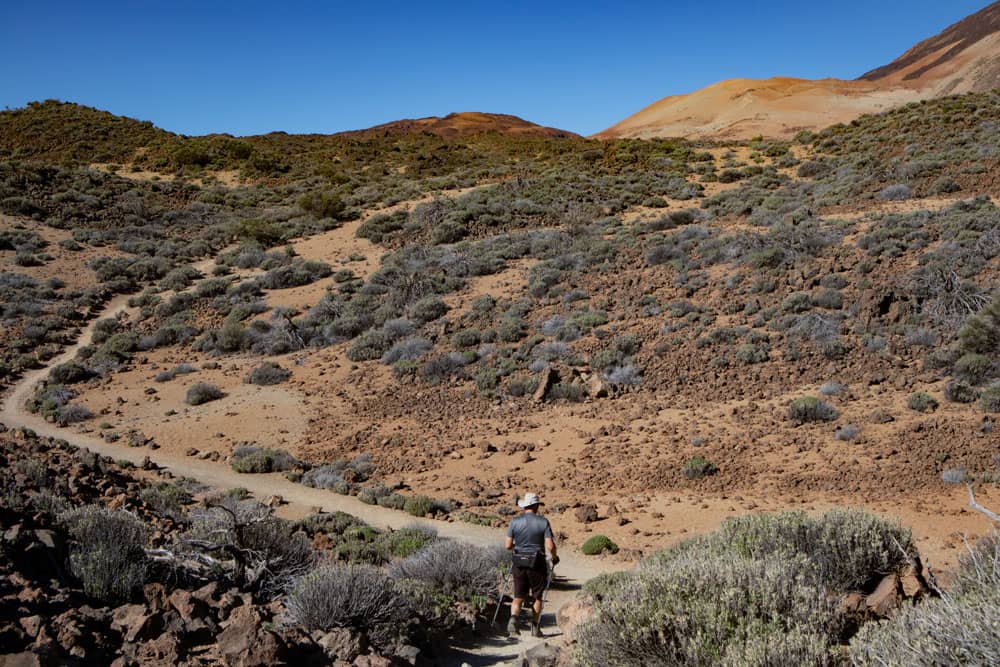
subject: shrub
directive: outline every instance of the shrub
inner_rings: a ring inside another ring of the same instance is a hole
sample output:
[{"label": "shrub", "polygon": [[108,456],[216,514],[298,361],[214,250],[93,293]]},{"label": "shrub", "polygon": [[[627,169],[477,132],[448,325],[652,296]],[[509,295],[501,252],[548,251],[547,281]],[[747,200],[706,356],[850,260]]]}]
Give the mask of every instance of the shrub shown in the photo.
[{"label": "shrub", "polygon": [[735,354],[738,359],[744,363],[749,364],[761,363],[769,360],[769,346],[765,344],[757,345],[745,343],[738,347]]},{"label": "shrub", "polygon": [[989,413],[1000,413],[1000,383],[995,383],[983,391],[980,397],[980,406],[983,411]]},{"label": "shrub", "polygon": [[618,553],[619,549],[618,545],[605,535],[595,535],[588,539],[581,547],[581,552],[586,555],[590,556],[594,555],[598,555],[606,551],[612,554]]},{"label": "shrub", "polygon": [[815,397],[811,396],[806,396],[795,400],[789,406],[789,418],[798,424],[823,421],[834,421],[838,416],[838,412],[834,407]]},{"label": "shrub", "polygon": [[967,404],[974,403],[979,397],[979,391],[965,382],[958,380],[951,380],[945,387],[943,392],[946,399],[953,402]]},{"label": "shrub", "polygon": [[78,363],[73,361],[69,361],[53,367],[49,373],[49,381],[53,384],[73,384],[85,381],[94,376],[92,372]]},{"label": "shrub", "polygon": [[246,383],[265,386],[279,384],[290,378],[293,373],[289,370],[284,368],[275,362],[265,361],[261,365],[256,367],[250,372],[245,381]]},{"label": "shrub", "polygon": [[425,353],[433,348],[433,343],[426,339],[422,338],[408,338],[395,343],[382,355],[381,360],[382,364],[391,365],[401,361],[414,361]]},{"label": "shrub", "polygon": [[376,568],[362,565],[328,565],[319,568],[297,580],[287,598],[286,605],[291,620],[310,631],[346,628],[360,632],[376,648],[387,649],[406,635],[413,613],[411,606],[392,580]]},{"label": "shrub", "polygon": [[412,304],[409,308],[408,314],[410,318],[421,323],[425,323],[433,321],[443,316],[448,310],[447,305],[438,297],[430,296],[419,300]]},{"label": "shrub", "polygon": [[395,339],[390,333],[382,329],[373,329],[362,334],[354,340],[346,352],[347,359],[355,362],[372,360],[381,358],[391,347]]},{"label": "shrub", "polygon": [[226,394],[217,386],[206,383],[197,383],[186,390],[185,402],[192,406],[196,406],[223,398]]},{"label": "shrub", "polygon": [[146,487],[140,492],[139,496],[142,501],[153,508],[155,512],[163,516],[180,519],[184,516],[184,506],[192,501],[191,493],[176,485],[162,482],[152,486]]},{"label": "shrub", "polygon": [[301,463],[285,450],[252,446],[242,446],[235,449],[232,456],[231,465],[233,470],[240,473],[259,474],[291,470]]},{"label": "shrub", "polygon": [[144,585],[147,575],[147,558],[143,549],[147,534],[146,526],[135,516],[122,510],[114,510],[95,505],[88,505],[59,515],[59,519],[67,528],[74,541],[71,547],[69,563],[71,573],[80,580],[87,594],[106,602],[121,602],[129,599],[133,593]]},{"label": "shrub", "polygon": [[861,428],[853,424],[846,424],[836,429],[834,436],[837,440],[846,441],[851,441],[860,433]]},{"label": "shrub", "polygon": [[419,525],[412,525],[380,535],[376,541],[378,545],[388,556],[398,558],[407,558],[427,545],[437,539],[437,533],[435,529]]},{"label": "shrub", "polygon": [[904,184],[894,184],[886,187],[877,194],[877,198],[885,201],[896,200],[904,200],[909,199],[912,195],[912,189],[908,186]]},{"label": "shrub", "polygon": [[718,469],[715,464],[701,456],[694,456],[687,460],[682,467],[681,473],[688,479],[697,479],[717,473]]},{"label": "shrub", "polygon": [[388,570],[390,576],[396,580],[410,579],[427,583],[440,593],[464,600],[487,596],[496,588],[498,571],[508,556],[502,549],[489,549],[454,540],[437,540],[405,559],[391,563]]},{"label": "shrub", "polygon": [[990,355],[995,354],[1000,347],[1000,295],[996,295],[991,302],[976,314],[967,318],[959,331],[959,343],[962,351]]},{"label": "shrub", "polygon": [[824,396],[832,396],[842,394],[847,388],[847,386],[843,384],[835,382],[828,382],[820,386],[820,394]]},{"label": "shrub", "polygon": [[60,426],[64,426],[85,421],[94,417],[93,413],[85,406],[81,404],[73,404],[64,406],[57,411],[57,422]]},{"label": "shrub", "polygon": [[416,517],[424,517],[431,511],[433,503],[431,499],[426,496],[410,496],[406,498],[403,507],[404,511]]},{"label": "shrub", "polygon": [[995,366],[992,360],[988,357],[982,354],[974,353],[967,353],[958,359],[954,368],[954,374],[957,378],[973,385],[977,385],[981,384],[995,375]]},{"label": "shrub", "polygon": [[[598,613],[581,624],[576,659],[585,666],[612,665],[627,667],[650,665],[834,664],[832,645],[838,633],[835,605],[817,579],[794,576],[796,566],[801,567],[802,556],[790,562],[725,558],[695,552],[663,563],[660,567],[645,569],[616,586],[598,604]],[[767,658],[754,660],[750,656],[758,652]]]},{"label": "shrub", "polygon": [[981,541],[965,556],[960,559],[956,590],[943,593],[940,599],[932,599],[915,606],[906,605],[889,620],[864,625],[851,643],[851,657],[854,664],[911,665],[1000,665],[1000,624],[995,622],[1000,614],[1000,537],[995,533]]},{"label": "shrub", "polygon": [[938,401],[932,396],[924,392],[914,392],[907,397],[907,407],[918,412],[927,412],[935,410],[938,406]]},{"label": "shrub", "polygon": [[310,541],[293,523],[273,516],[272,510],[261,503],[228,495],[206,499],[205,506],[191,510],[192,525],[190,532],[181,536],[181,541],[192,541],[233,565],[226,566],[236,583],[245,590],[270,598],[287,589],[295,578],[309,571],[314,566],[315,556]]}]

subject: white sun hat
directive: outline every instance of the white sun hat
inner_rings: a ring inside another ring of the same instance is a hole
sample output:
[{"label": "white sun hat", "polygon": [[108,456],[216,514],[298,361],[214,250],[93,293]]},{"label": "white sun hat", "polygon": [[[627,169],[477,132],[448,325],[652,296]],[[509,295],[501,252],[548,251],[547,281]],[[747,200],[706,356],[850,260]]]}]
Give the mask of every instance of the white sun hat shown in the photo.
[{"label": "white sun hat", "polygon": [[540,505],[544,504],[540,499],[539,495],[535,493],[526,493],[524,497],[518,500],[517,503],[519,507],[524,508],[530,507],[536,505]]}]

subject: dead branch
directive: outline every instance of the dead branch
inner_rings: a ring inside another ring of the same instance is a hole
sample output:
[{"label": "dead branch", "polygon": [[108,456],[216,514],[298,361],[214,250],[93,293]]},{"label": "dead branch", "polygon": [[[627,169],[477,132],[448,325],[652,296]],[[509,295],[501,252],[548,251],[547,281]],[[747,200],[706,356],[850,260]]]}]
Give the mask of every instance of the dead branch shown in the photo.
[{"label": "dead branch", "polygon": [[973,509],[985,515],[993,521],[999,523],[1000,523],[1000,515],[984,507],[977,502],[974,495],[972,484],[971,483],[967,485],[969,496],[969,506]]}]

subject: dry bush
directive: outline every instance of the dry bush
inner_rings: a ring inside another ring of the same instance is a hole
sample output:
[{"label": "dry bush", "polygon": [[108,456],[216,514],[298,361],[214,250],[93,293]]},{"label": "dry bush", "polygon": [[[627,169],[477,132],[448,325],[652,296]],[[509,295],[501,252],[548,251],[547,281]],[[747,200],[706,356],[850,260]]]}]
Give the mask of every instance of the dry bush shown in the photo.
[{"label": "dry bush", "polygon": [[396,580],[411,579],[428,583],[443,594],[467,600],[488,595],[495,589],[498,571],[506,560],[506,553],[499,549],[487,549],[455,540],[439,540],[429,544],[406,559],[394,562],[389,567],[389,575]]},{"label": "dry bush", "polygon": [[219,387],[206,383],[200,382],[188,388],[185,397],[185,402],[193,406],[197,406],[209,402],[223,398],[226,394]]},{"label": "dry bush", "polygon": [[298,579],[294,584],[285,602],[291,620],[309,630],[330,630],[336,628],[348,628],[362,632],[375,648],[387,648],[405,635],[414,615],[408,600],[397,588],[394,581],[377,568],[361,565],[325,565]]}]

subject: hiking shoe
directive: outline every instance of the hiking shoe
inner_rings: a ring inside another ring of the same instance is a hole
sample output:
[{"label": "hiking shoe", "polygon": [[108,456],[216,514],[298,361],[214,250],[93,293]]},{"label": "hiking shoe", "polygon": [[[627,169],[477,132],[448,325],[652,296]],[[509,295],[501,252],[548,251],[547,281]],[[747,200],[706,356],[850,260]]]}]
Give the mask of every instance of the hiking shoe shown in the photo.
[{"label": "hiking shoe", "polygon": [[531,636],[537,638],[544,637],[540,629],[540,623],[531,623]]},{"label": "hiking shoe", "polygon": [[513,617],[509,621],[507,627],[507,633],[512,636],[520,634],[520,626],[517,618]]}]

